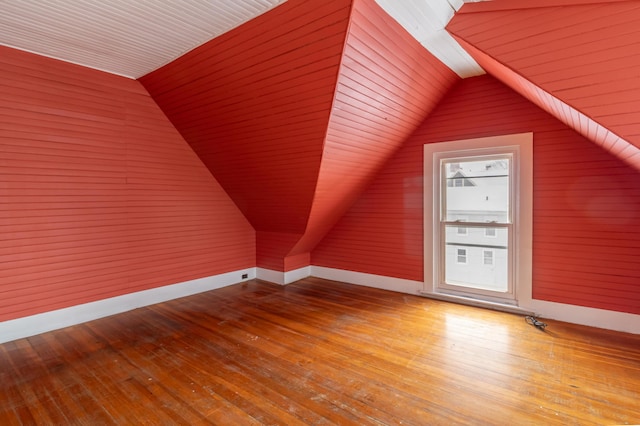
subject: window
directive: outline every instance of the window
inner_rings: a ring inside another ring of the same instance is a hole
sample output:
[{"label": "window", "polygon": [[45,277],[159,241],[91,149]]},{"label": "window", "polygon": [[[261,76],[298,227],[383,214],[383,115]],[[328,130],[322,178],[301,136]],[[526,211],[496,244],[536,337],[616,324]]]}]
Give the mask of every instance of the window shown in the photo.
[{"label": "window", "polygon": [[[466,152],[443,155],[439,158],[440,173],[438,177],[441,186],[439,227],[440,252],[443,256],[441,286],[456,291],[465,291],[471,289],[491,291],[506,295],[511,293],[511,283],[509,279],[509,267],[510,237],[513,233],[512,202],[513,153],[508,150],[497,150],[493,152],[479,152],[471,150]],[[465,241],[454,237],[446,228],[455,227],[460,235],[460,217],[465,217],[467,222],[474,226],[464,228],[465,234],[468,228],[475,237]],[[491,270],[481,267],[486,264],[483,249],[500,250],[500,260]],[[448,186],[448,180],[462,172],[476,183],[472,186]],[[482,239],[481,226],[496,232],[500,228],[502,237],[496,241],[487,242]],[[463,247],[457,249],[456,259],[451,258],[448,246]],[[467,250],[476,258],[466,267],[460,267],[461,264],[467,264]],[[465,252],[461,260],[460,252]]]},{"label": "window", "polygon": [[493,266],[494,264],[494,252],[491,250],[484,250],[482,251],[483,257],[483,265],[488,266]]},{"label": "window", "polygon": [[[530,298],[531,276],[532,168],[532,135],[531,133],[424,145],[425,191],[424,197],[425,207],[425,292],[466,297],[513,305],[518,303],[518,293]],[[460,217],[465,217],[465,227],[460,226]]]}]

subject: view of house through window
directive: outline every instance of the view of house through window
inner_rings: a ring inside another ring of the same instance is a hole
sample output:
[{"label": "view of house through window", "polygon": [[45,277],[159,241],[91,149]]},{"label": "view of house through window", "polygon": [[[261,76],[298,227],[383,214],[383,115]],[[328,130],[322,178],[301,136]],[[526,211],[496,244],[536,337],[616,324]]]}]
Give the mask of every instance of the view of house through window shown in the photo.
[{"label": "view of house through window", "polygon": [[[511,221],[510,182],[511,158],[509,154],[469,158],[444,158],[441,163],[442,204],[441,209],[442,249],[444,253],[444,285],[486,290],[505,293],[509,291],[509,237]],[[461,261],[461,253],[464,253],[464,261]]]}]

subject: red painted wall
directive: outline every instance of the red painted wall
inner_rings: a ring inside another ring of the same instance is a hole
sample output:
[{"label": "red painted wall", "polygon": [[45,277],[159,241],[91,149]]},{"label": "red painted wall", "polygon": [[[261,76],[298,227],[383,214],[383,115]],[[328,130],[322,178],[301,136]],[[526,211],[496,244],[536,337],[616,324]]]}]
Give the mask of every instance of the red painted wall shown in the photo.
[{"label": "red painted wall", "polygon": [[538,299],[638,314],[640,310],[640,231],[637,226],[640,221],[640,172],[578,134],[489,76],[461,80],[391,160],[349,211],[311,254],[313,265],[423,281],[423,144],[427,143],[534,131],[534,196],[533,297]]},{"label": "red painted wall", "polygon": [[486,70],[526,97],[538,100],[542,107],[576,130],[640,169],[640,81],[637,70],[640,66],[640,56],[634,53],[640,44],[640,3],[630,1],[600,2],[580,0],[564,1],[562,5],[530,0],[524,1],[503,0],[465,5],[446,28],[472,48],[466,48]]},{"label": "red painted wall", "polygon": [[138,82],[0,46],[0,281],[0,321],[16,318],[151,288],[255,266],[255,242],[253,229],[217,182]]},{"label": "red painted wall", "polygon": [[301,238],[302,234],[284,233],[278,232],[256,231],[256,259],[258,267],[278,271],[284,272],[302,267],[309,266],[308,262],[301,265],[296,263],[295,267],[285,267],[293,265],[287,265],[287,258],[291,249]]}]

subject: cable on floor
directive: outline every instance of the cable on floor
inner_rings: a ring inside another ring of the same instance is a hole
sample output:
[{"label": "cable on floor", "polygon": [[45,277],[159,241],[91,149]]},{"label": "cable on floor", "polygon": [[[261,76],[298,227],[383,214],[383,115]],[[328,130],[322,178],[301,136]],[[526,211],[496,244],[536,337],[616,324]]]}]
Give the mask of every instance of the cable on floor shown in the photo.
[{"label": "cable on floor", "polygon": [[532,316],[525,316],[525,321],[529,324],[534,326],[540,330],[544,331],[547,326],[547,324],[538,320],[536,317]]}]

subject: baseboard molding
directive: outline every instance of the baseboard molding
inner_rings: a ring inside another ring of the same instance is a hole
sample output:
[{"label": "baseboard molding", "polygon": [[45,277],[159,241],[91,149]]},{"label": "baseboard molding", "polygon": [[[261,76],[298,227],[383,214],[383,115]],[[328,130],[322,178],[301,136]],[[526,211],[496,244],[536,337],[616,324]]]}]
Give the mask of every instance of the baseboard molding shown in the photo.
[{"label": "baseboard molding", "polygon": [[[7,321],[0,322],[0,343],[6,342],[47,332],[135,309],[141,307],[224,287],[244,281],[256,278],[256,268],[245,269],[193,280],[128,294],[70,307]],[[246,274],[247,278],[241,278]]]},{"label": "baseboard molding", "polygon": [[[521,301],[518,309],[523,315],[531,311],[542,318],[551,319],[599,328],[636,334],[640,334],[640,315],[599,309],[532,299]],[[423,282],[376,275],[365,273],[315,266],[311,266],[311,276],[360,285],[411,294],[423,294]]]},{"label": "baseboard molding", "polygon": [[289,271],[285,273],[285,284],[289,284],[304,278],[311,276],[311,266],[300,268],[295,270]]},{"label": "baseboard molding", "polygon": [[377,275],[359,272],[329,268],[318,266],[311,266],[311,275],[316,277],[381,289],[411,294],[416,295],[423,289],[423,282]]},{"label": "baseboard molding", "polygon": [[538,316],[542,318],[553,319],[583,325],[635,334],[640,334],[640,315],[580,306],[552,302],[534,299],[523,305],[524,308],[533,311]]},{"label": "baseboard molding", "polygon": [[310,276],[310,266],[300,268],[292,271],[284,272],[261,268],[256,268],[256,278],[273,283],[281,285],[286,285],[299,280]]},{"label": "baseboard molding", "polygon": [[[256,278],[275,283],[285,285],[309,276],[415,295],[420,294],[423,289],[423,282],[318,266],[310,266],[285,273],[261,268],[250,268],[129,294],[12,320],[0,322],[0,343],[6,342],[43,333],[146,306],[219,288]],[[600,328],[636,334],[640,334],[640,315],[538,300],[528,300],[520,305],[521,309],[533,312],[543,318],[552,319]],[[245,273],[248,278],[241,278]]]}]

